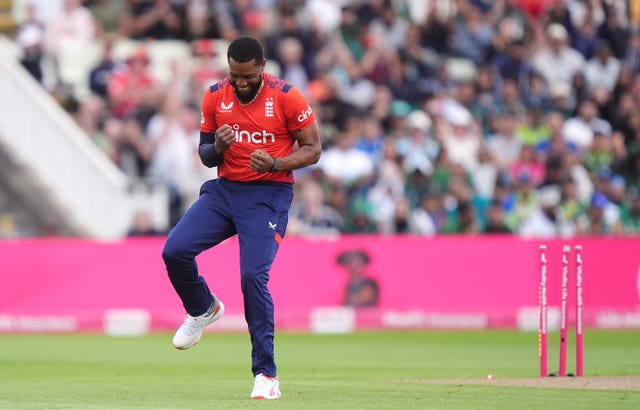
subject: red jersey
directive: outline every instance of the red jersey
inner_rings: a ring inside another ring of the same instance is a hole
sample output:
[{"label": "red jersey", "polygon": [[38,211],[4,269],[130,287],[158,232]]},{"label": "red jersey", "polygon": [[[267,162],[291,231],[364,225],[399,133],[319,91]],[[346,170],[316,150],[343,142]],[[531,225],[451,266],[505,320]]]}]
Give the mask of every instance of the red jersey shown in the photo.
[{"label": "red jersey", "polygon": [[315,116],[305,97],[298,89],[271,75],[263,72],[263,86],[256,99],[247,105],[243,105],[235,96],[233,87],[227,78],[210,87],[205,93],[202,103],[202,114],[200,130],[207,133],[214,133],[216,129],[225,124],[229,124],[235,132],[236,140],[224,154],[224,162],[218,166],[218,176],[233,181],[254,181],[263,180],[294,183],[293,172],[289,171],[259,173],[250,169],[250,154],[257,149],[265,150],[274,158],[286,156],[292,153],[296,141],[293,136],[295,132],[303,130],[315,121]]}]

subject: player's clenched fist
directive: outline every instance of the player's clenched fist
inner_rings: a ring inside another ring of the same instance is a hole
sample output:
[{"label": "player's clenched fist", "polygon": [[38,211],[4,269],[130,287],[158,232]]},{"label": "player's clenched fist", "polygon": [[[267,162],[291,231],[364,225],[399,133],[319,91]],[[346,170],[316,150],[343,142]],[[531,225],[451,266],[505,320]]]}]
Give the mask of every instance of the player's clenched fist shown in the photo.
[{"label": "player's clenched fist", "polygon": [[252,152],[250,159],[250,165],[251,169],[257,172],[267,172],[271,170],[274,164],[274,159],[266,151],[262,150],[256,150]]},{"label": "player's clenched fist", "polygon": [[228,124],[224,124],[219,128],[215,132],[215,145],[214,145],[216,152],[221,153],[227,150],[235,141],[235,134],[232,128]]}]

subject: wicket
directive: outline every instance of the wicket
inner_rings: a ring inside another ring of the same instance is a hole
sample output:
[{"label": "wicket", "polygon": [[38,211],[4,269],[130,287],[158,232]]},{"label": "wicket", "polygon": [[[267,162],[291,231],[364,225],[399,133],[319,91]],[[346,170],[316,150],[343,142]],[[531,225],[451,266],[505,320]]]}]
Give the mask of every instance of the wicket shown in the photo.
[{"label": "wicket", "polygon": [[[539,303],[539,341],[540,377],[554,376],[554,373],[548,374],[548,309],[547,292],[548,262],[546,245],[539,245],[540,262]],[[562,251],[561,286],[560,321],[560,340],[558,376],[567,376],[566,362],[567,358],[568,324],[568,318],[567,314],[569,290],[569,260],[572,246],[564,245]],[[576,355],[576,376],[583,376],[583,324],[582,320],[583,310],[583,269],[582,246],[576,244],[575,249],[575,310],[576,316],[575,321]]]}]

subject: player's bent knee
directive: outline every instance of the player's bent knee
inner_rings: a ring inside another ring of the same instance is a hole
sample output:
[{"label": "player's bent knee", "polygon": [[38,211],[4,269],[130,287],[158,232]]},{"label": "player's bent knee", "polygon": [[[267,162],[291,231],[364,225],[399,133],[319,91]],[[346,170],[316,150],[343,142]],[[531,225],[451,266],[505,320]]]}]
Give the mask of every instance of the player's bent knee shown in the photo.
[{"label": "player's bent knee", "polygon": [[162,253],[162,257],[167,267],[173,266],[188,262],[193,259],[192,252],[179,244],[171,241],[167,241],[163,249]]}]

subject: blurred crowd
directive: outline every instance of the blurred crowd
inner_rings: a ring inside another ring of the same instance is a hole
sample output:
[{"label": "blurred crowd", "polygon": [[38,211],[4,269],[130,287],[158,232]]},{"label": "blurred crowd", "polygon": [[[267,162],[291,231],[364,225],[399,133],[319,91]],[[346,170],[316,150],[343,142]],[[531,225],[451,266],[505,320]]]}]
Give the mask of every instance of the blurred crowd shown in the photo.
[{"label": "blurred crowd", "polygon": [[[23,48],[23,64],[75,118],[91,139],[128,174],[166,185],[171,195],[171,224],[175,223],[197,194],[200,183],[216,174],[200,164],[196,153],[202,90],[226,76],[223,43],[242,33],[261,39],[269,61],[268,70],[299,88],[308,98],[322,127],[323,155],[318,165],[296,172],[296,195],[291,209],[288,235],[310,236],[367,233],[428,235],[497,233],[539,237],[636,234],[640,227],[640,2],[621,0],[39,0],[24,0],[26,10],[15,40]],[[79,100],[55,74],[57,54],[65,47],[82,47],[95,41],[103,45],[103,55],[88,77],[90,94]],[[147,45],[175,39],[191,46],[190,61],[172,61],[167,80],[153,77]],[[114,59],[111,46],[121,39],[138,40],[140,45],[123,60]]]}]

